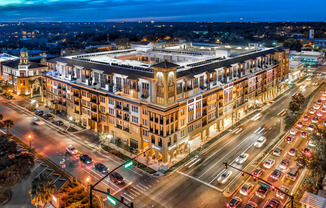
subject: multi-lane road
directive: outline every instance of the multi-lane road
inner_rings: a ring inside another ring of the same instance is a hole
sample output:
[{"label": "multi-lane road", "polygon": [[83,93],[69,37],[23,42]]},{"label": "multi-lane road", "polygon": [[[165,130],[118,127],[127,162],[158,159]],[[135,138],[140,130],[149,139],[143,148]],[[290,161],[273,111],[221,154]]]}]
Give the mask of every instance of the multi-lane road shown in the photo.
[{"label": "multi-lane road", "polygon": [[[228,182],[224,184],[220,184],[217,180],[220,175],[224,170],[223,162],[228,162],[235,165],[234,161],[241,153],[245,152],[249,154],[248,160],[244,164],[236,166],[240,168],[252,168],[256,165],[253,161],[257,160],[268,146],[276,141],[282,133],[281,129],[283,125],[280,116],[277,115],[281,110],[287,107],[291,97],[294,93],[300,91],[305,95],[309,94],[317,87],[310,84],[316,80],[320,81],[320,77],[314,77],[307,85],[306,90],[295,88],[261,112],[263,117],[256,121],[250,121],[243,124],[244,130],[236,135],[231,132],[222,138],[205,150],[197,157],[193,158],[171,174],[160,178],[156,178],[133,167],[129,169],[119,169],[118,171],[125,179],[125,183],[121,185],[117,185],[113,183],[108,179],[103,181],[98,188],[104,190],[110,188],[111,192],[117,197],[124,196],[126,202],[134,202],[135,207],[224,207],[229,200],[234,186],[244,178],[239,178],[239,173],[234,171]],[[12,119],[16,123],[12,130],[13,133],[24,140],[28,144],[27,135],[32,134],[32,146],[41,154],[47,157],[58,165],[62,163],[66,164],[65,171],[82,181],[85,181],[87,177],[91,177],[91,183],[99,180],[102,175],[96,171],[91,165],[85,165],[79,161],[79,156],[72,156],[68,154],[65,149],[70,143],[81,153],[87,154],[91,156],[94,162],[101,162],[111,169],[121,164],[123,161],[102,151],[98,146],[83,140],[73,135],[65,133],[52,124],[47,122],[42,126],[37,126],[32,124],[32,120],[35,115],[14,104],[2,99],[0,106],[0,111],[6,119]],[[267,140],[261,148],[256,148],[252,145],[262,134]],[[268,128],[263,132],[259,134],[252,133],[262,124],[267,124]]]}]

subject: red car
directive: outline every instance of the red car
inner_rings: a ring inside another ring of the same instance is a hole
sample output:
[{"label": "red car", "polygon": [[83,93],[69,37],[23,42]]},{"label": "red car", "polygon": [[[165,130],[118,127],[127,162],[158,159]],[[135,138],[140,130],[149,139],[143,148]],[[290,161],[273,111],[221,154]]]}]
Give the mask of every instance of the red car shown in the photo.
[{"label": "red car", "polygon": [[290,136],[289,135],[286,139],[285,137],[285,142],[289,144],[292,144],[295,140],[295,138]]},{"label": "red car", "polygon": [[308,135],[307,132],[302,132],[301,135],[302,138],[307,138]]},{"label": "red car", "polygon": [[303,121],[309,121],[309,117],[308,116],[304,116],[303,119]]},{"label": "red car", "polygon": [[311,152],[309,148],[305,148],[301,150],[301,153],[304,154],[308,157],[312,156],[311,155]]},{"label": "red car", "polygon": [[263,169],[259,168],[256,168],[251,174],[254,176],[259,178],[262,174],[263,173]]},{"label": "red car", "polygon": [[296,149],[295,148],[291,148],[288,152],[288,155],[292,156],[296,156]]}]

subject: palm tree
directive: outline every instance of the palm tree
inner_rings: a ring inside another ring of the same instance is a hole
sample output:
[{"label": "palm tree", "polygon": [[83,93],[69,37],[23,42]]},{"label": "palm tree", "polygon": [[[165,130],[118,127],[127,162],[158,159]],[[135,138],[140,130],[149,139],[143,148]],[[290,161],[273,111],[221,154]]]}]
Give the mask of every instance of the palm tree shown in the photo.
[{"label": "palm tree", "polygon": [[36,178],[32,181],[32,187],[30,191],[29,190],[30,195],[32,198],[31,203],[35,205],[36,207],[40,206],[43,207],[50,201],[52,196],[55,192],[56,191],[56,187],[53,183],[45,174],[41,174],[40,177]]},{"label": "palm tree", "polygon": [[7,134],[9,134],[9,129],[13,127],[14,125],[14,121],[9,119],[7,120],[5,120],[1,123],[3,123],[3,127],[6,127],[7,129]]}]

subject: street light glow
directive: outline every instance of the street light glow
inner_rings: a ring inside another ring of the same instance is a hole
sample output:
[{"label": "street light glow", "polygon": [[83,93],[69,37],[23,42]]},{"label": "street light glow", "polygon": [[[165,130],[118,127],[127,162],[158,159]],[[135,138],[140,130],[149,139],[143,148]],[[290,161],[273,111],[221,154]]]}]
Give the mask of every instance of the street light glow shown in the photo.
[{"label": "street light glow", "polygon": [[87,177],[86,180],[87,183],[90,182],[90,177]]}]

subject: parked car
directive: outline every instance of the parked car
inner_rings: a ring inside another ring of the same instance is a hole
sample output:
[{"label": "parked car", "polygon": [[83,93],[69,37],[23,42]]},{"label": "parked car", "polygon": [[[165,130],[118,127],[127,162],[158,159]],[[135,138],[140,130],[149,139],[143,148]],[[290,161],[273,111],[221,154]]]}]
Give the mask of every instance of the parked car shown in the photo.
[{"label": "parked car", "polygon": [[266,141],[266,137],[262,136],[261,137],[260,136],[254,144],[255,147],[257,148],[261,148],[262,146]]},{"label": "parked car", "polygon": [[259,178],[262,174],[263,173],[263,169],[259,168],[257,168],[253,171],[252,172],[251,174],[254,176]]},{"label": "parked car", "polygon": [[42,117],[47,120],[52,121],[54,119],[53,115],[49,114],[44,114]]},{"label": "parked car", "polygon": [[276,194],[276,198],[277,197],[283,200],[285,196],[284,192],[285,193],[288,194],[289,192],[289,190],[286,186],[282,185],[279,189],[282,191],[277,190]]},{"label": "parked car", "polygon": [[274,149],[273,154],[275,156],[280,156],[282,154],[283,150],[284,149],[278,147]]},{"label": "parked car", "polygon": [[41,116],[42,116],[44,112],[41,110],[36,110],[35,113],[36,115]]},{"label": "parked car", "polygon": [[229,201],[231,202],[227,203],[227,207],[234,208],[239,207],[242,201],[240,197],[235,196]]},{"label": "parked car", "polygon": [[231,177],[232,173],[232,171],[231,170],[228,170],[224,171],[218,179],[218,182],[222,184],[223,184]]},{"label": "parked car", "polygon": [[268,200],[264,206],[263,208],[280,208],[282,207],[281,204],[280,200],[276,198],[271,198],[273,199]]},{"label": "parked car", "polygon": [[44,122],[44,121],[41,120],[41,119],[34,117],[33,122],[33,124],[40,125],[46,124]]},{"label": "parked car", "polygon": [[254,185],[248,182],[244,184],[240,190],[240,193],[245,196],[246,196],[253,190],[254,186]]},{"label": "parked car", "polygon": [[123,184],[124,182],[124,178],[118,173],[114,171],[109,175],[111,181],[115,183],[116,184]]},{"label": "parked car", "polygon": [[87,155],[86,154],[82,154],[81,156],[80,154],[80,160],[86,164],[88,164],[92,163],[92,158],[91,158]]},{"label": "parked car", "polygon": [[267,187],[260,186],[256,192],[255,193],[256,196],[260,198],[265,198],[267,194],[269,189],[265,188]]},{"label": "parked car", "polygon": [[55,120],[57,121],[53,121],[54,124],[58,126],[62,126],[63,124],[64,123],[60,120]]},{"label": "parked car", "polygon": [[104,164],[100,163],[95,163],[94,166],[95,170],[96,170],[101,173],[104,174],[106,174],[108,171],[108,169]]},{"label": "parked car", "polygon": [[242,164],[248,159],[249,155],[250,154],[244,153],[243,153],[239,156],[238,157],[235,161],[236,163],[241,164]]},{"label": "parked car", "polygon": [[294,181],[297,179],[298,171],[298,169],[296,168],[290,168],[290,170],[286,175],[287,178]]},{"label": "parked car", "polygon": [[74,155],[78,153],[78,151],[71,145],[69,145],[66,147],[66,151],[71,154]]}]

